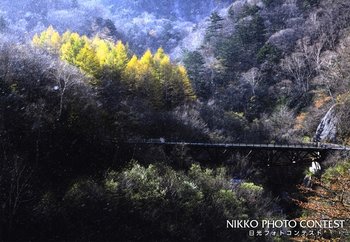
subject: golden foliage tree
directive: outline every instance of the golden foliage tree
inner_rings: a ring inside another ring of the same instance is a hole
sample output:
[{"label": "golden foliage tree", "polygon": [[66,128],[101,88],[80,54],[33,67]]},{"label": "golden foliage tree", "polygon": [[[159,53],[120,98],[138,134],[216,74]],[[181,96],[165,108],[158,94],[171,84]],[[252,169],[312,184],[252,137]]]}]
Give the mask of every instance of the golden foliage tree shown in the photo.
[{"label": "golden foliage tree", "polygon": [[42,32],[40,35],[36,34],[35,35],[33,38],[33,44],[38,47],[46,48],[49,52],[56,53],[58,53],[59,49],[61,45],[61,37],[59,33],[51,26],[49,26],[47,30]]},{"label": "golden foliage tree", "polygon": [[133,88],[135,89],[139,87],[137,84],[138,84],[136,80],[139,79],[137,71],[139,70],[139,61],[136,55],[133,55],[133,56],[129,61],[127,64],[123,73],[123,78],[124,80],[128,80],[128,86]]},{"label": "golden foliage tree", "polygon": [[85,43],[84,47],[80,50],[76,57],[75,62],[76,65],[82,69],[82,70],[95,77],[98,77],[100,74],[100,63],[95,51],[88,42],[85,42]]},{"label": "golden foliage tree", "polygon": [[106,42],[108,41],[103,41],[103,40],[97,37],[95,37],[92,42],[93,45],[96,52],[96,56],[98,60],[101,67],[107,65],[108,57],[111,51],[111,48],[110,43]]},{"label": "golden foliage tree", "polygon": [[129,59],[128,56],[128,48],[120,41],[117,42],[117,43],[112,49],[108,56],[108,60],[107,64],[110,66],[111,66],[117,70],[118,72],[122,72],[125,69]]},{"label": "golden foliage tree", "polygon": [[160,48],[153,54],[149,49],[139,58],[135,55],[129,58],[129,48],[120,41],[115,43],[96,37],[89,39],[88,37],[67,31],[62,36],[51,26],[39,35],[35,35],[33,39],[33,44],[38,47],[43,48],[55,53],[59,54],[61,59],[66,61],[71,64],[76,66],[89,75],[97,79],[107,76],[114,78],[121,78],[123,83],[129,90],[140,96],[149,100],[155,108],[171,108],[187,101],[193,101],[195,97],[186,69],[182,66],[171,63],[170,57]]},{"label": "golden foliage tree", "polygon": [[80,37],[77,33],[67,33],[64,37],[63,39],[65,40],[60,49],[60,55],[61,59],[66,61],[70,63],[71,64],[76,65],[76,58],[82,48],[84,47],[85,43],[85,38]]}]

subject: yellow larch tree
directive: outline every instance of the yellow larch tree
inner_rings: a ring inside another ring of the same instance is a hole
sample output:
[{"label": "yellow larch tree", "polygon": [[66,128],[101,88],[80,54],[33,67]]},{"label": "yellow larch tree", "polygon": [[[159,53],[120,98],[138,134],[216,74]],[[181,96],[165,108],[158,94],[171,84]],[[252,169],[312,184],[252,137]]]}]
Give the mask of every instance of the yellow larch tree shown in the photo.
[{"label": "yellow larch tree", "polygon": [[170,109],[184,102],[194,100],[196,98],[189,79],[185,67],[171,63],[170,57],[166,55],[163,48],[159,48],[153,56],[149,48],[140,59],[135,55],[129,58],[129,48],[120,41],[115,44],[109,41],[96,37],[90,40],[88,37],[67,31],[62,36],[51,26],[46,30],[39,35],[34,35],[33,42],[34,45],[60,54],[60,58],[78,67],[92,77],[99,79],[103,76],[107,76],[118,79],[120,78],[130,91],[135,92],[142,97],[148,99],[157,108],[165,108]]},{"label": "yellow larch tree", "polygon": [[155,107],[159,108],[163,106],[163,102],[162,101],[163,97],[162,88],[162,84],[159,79],[159,74],[157,73],[158,71],[156,67],[154,58],[150,50],[148,49],[141,58],[140,61],[140,69],[142,78],[141,82],[143,83],[143,95],[149,98]]},{"label": "yellow larch tree", "polygon": [[100,68],[99,59],[97,58],[95,50],[92,47],[88,42],[85,42],[84,46],[79,52],[76,57],[75,64],[84,71],[93,76],[94,77],[98,78],[100,75]]},{"label": "yellow larch tree", "polygon": [[120,41],[118,41],[115,46],[112,47],[111,50],[108,55],[107,60],[108,65],[114,70],[115,70],[119,73],[122,73],[124,69],[125,69],[127,65],[129,60],[128,55],[128,50],[126,46]]},{"label": "yellow larch tree", "polygon": [[33,37],[33,41],[32,41],[34,45],[35,46],[47,49],[49,52],[54,53],[58,53],[59,50],[61,45],[61,38],[59,33],[51,26],[48,27],[48,28],[39,35],[37,34]]},{"label": "yellow larch tree", "polygon": [[187,71],[185,67],[181,65],[178,66],[178,71],[180,75],[182,84],[184,89],[184,93],[187,100],[192,101],[194,101],[196,98],[196,96],[194,92],[193,88],[191,84],[191,82],[188,76]]},{"label": "yellow larch tree", "polygon": [[110,46],[112,45],[108,42],[99,38],[100,37],[95,37],[92,41],[92,45],[96,52],[96,56],[98,60],[101,67],[108,66],[108,58],[110,54],[111,50]]},{"label": "yellow larch tree", "polygon": [[139,61],[136,55],[133,55],[129,62],[127,64],[123,72],[122,77],[122,78],[127,85],[131,88],[135,89],[135,90],[141,86],[139,86],[140,82],[140,75],[139,71],[140,69],[139,65]]},{"label": "yellow larch tree", "polygon": [[85,38],[80,37],[77,33],[72,33],[63,37],[64,41],[65,40],[60,50],[60,56],[62,60],[65,60],[70,63],[74,65],[76,65],[76,58],[80,51],[84,46],[86,41]]}]

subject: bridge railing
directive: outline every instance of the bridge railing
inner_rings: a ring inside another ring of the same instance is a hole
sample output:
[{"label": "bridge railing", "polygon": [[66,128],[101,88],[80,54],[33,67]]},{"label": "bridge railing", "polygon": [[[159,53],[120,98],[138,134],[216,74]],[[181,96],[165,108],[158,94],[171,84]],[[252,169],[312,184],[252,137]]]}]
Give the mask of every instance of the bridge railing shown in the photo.
[{"label": "bridge railing", "polygon": [[300,143],[284,143],[280,144],[276,143],[245,143],[225,142],[221,143],[215,142],[192,142],[171,140],[167,140],[163,138],[153,138],[149,139],[136,139],[127,141],[127,143],[131,143],[136,144],[136,143],[143,144],[160,144],[181,145],[185,145],[208,146],[231,147],[248,147],[271,148],[296,148],[307,149],[309,148],[321,150],[345,150],[350,151],[350,147],[345,146],[337,144],[325,143],[314,142],[306,143],[298,142]]}]

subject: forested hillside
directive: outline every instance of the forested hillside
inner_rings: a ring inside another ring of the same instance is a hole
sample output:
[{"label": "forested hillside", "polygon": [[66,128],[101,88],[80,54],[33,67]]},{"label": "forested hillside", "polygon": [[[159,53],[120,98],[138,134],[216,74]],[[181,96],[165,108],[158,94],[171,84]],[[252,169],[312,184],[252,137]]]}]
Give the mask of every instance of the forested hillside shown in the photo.
[{"label": "forested hillside", "polygon": [[[289,241],[292,237],[251,237],[245,229],[227,230],[226,219],[349,219],[349,156],[345,153],[334,153],[323,160],[321,172],[315,172],[306,165],[298,167],[265,167],[265,157],[255,157],[249,152],[224,156],[220,153],[197,151],[183,145],[172,149],[149,145],[145,148],[131,142],[142,140],[218,143],[301,144],[314,142],[350,145],[350,85],[350,3],[346,0],[317,0],[155,1],[151,0],[127,1],[96,0],[86,1],[74,0],[40,1],[4,0],[0,10],[0,241]],[[348,235],[326,233],[312,238],[348,240]]]}]

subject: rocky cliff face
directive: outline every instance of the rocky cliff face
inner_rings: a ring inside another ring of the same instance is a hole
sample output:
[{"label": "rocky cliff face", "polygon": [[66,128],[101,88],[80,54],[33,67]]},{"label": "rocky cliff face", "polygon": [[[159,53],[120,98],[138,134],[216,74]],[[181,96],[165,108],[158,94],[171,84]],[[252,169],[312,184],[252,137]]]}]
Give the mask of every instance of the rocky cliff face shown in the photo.
[{"label": "rocky cliff face", "polygon": [[318,142],[322,142],[326,141],[330,142],[334,142],[336,138],[336,134],[337,118],[335,112],[335,105],[333,105],[322,119],[317,129],[314,137],[314,141]]}]

